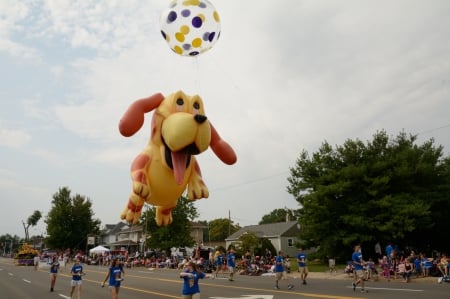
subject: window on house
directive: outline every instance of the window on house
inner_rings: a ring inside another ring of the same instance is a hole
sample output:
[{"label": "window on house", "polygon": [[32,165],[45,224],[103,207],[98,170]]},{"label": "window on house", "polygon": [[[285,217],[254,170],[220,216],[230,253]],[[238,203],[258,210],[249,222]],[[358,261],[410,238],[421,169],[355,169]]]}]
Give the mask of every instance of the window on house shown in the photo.
[{"label": "window on house", "polygon": [[288,247],[293,247],[294,245],[294,240],[292,239],[287,239]]}]

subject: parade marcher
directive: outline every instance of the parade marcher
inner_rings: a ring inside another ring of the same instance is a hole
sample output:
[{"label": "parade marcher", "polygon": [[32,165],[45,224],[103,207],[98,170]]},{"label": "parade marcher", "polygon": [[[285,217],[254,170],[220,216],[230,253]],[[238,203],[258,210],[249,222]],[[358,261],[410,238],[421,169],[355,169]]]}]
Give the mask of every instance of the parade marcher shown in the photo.
[{"label": "parade marcher", "polygon": [[82,265],[79,258],[77,257],[73,266],[72,267],[71,272],[72,278],[71,283],[70,298],[72,298],[72,296],[75,290],[75,287],[77,290],[77,298],[79,299],[81,298],[82,282],[82,277],[84,274]]},{"label": "parade marcher", "polygon": [[358,284],[361,284],[361,292],[367,292],[364,288],[364,280],[365,276],[364,271],[364,262],[361,250],[361,246],[359,245],[355,245],[353,254],[352,255],[352,263],[354,268],[355,274],[354,273],[355,280],[352,284],[353,288],[353,291],[355,291]]},{"label": "parade marcher", "polygon": [[108,279],[109,279],[109,288],[111,292],[111,298],[113,299],[117,299],[121,284],[121,281],[123,281],[125,273],[123,266],[120,261],[120,258],[115,258],[112,263],[111,267],[109,268],[106,277],[101,285],[103,288],[105,284]]},{"label": "parade marcher", "polygon": [[275,263],[275,289],[280,289],[279,284],[279,280],[284,280],[287,282],[287,286],[288,290],[293,289],[294,285],[290,283],[290,281],[288,277],[285,269],[285,265],[284,261],[285,257],[283,251],[280,250],[278,255],[276,256]]},{"label": "parade marcher", "polygon": [[54,292],[54,288],[56,281],[56,279],[58,272],[60,266],[58,260],[56,256],[52,256],[54,257],[49,260],[50,269],[49,267],[50,279],[50,292]]}]

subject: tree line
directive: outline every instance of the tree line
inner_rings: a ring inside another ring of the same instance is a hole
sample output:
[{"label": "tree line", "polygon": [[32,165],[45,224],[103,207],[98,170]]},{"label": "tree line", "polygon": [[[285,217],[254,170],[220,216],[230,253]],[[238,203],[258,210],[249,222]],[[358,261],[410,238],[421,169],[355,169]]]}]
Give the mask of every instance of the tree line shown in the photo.
[{"label": "tree line", "polygon": [[359,140],[347,140],[343,145],[332,147],[326,140],[317,151],[311,154],[305,151],[301,152],[294,166],[290,168],[287,191],[292,194],[299,204],[299,220],[301,227],[301,238],[305,247],[317,247],[321,256],[347,258],[353,245],[360,243],[371,254],[376,242],[397,244],[401,248],[408,248],[430,253],[434,250],[444,252],[450,249],[450,241],[447,230],[450,224],[450,158],[443,155],[443,146],[435,146],[433,138],[420,145],[416,144],[417,136],[401,132],[394,138],[390,138],[384,130],[373,135],[373,140],[364,143]]}]

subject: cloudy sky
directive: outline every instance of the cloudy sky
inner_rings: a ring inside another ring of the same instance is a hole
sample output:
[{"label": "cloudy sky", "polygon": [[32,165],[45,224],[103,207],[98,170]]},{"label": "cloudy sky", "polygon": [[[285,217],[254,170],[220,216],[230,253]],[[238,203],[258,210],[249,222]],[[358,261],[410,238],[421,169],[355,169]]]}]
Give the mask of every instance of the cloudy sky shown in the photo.
[{"label": "cloudy sky", "polygon": [[[384,129],[393,137],[401,131],[418,135],[418,144],[433,137],[450,155],[450,1],[381,0],[311,1],[292,0],[272,1],[212,0],[221,18],[221,36],[212,49],[194,58],[174,54],[160,35],[159,18],[170,2],[165,0],[130,1],[18,0],[0,0],[0,201],[0,235],[7,233],[24,236],[22,224],[36,209],[48,214],[53,196],[61,187],[68,186],[73,193],[87,196],[92,202],[95,215],[104,224],[117,223],[130,191],[129,167],[131,162],[148,142],[151,113],[147,115],[145,126],[134,136],[125,139],[118,131],[118,123],[126,108],[135,100],[159,92],[166,94],[179,90],[200,95],[204,101],[207,115],[224,139],[232,145],[238,156],[238,162],[232,166],[225,165],[209,150],[198,157],[204,179],[210,190],[210,198],[195,202],[200,214],[199,221],[229,217],[242,226],[258,223],[262,216],[278,208],[298,208],[298,204],[286,191],[289,170],[303,149],[311,153],[317,150],[325,140],[334,145],[340,145],[347,139],[371,140],[375,132]],[[42,219],[38,226],[30,230],[31,235],[45,233],[45,225]]]}]

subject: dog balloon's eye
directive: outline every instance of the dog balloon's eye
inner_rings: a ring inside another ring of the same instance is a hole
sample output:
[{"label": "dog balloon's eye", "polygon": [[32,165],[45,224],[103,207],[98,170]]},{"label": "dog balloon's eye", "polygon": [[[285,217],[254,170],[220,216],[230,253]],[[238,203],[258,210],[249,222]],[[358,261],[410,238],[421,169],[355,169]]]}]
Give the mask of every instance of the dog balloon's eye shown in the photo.
[{"label": "dog balloon's eye", "polygon": [[176,105],[182,106],[184,104],[184,100],[182,98],[178,98],[176,102],[178,104]]},{"label": "dog balloon's eye", "polygon": [[194,109],[200,109],[200,104],[197,102],[196,101],[193,105]]}]

